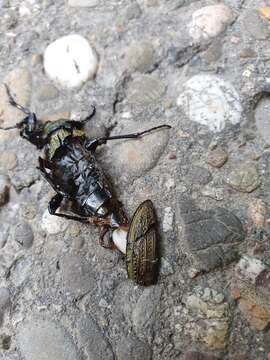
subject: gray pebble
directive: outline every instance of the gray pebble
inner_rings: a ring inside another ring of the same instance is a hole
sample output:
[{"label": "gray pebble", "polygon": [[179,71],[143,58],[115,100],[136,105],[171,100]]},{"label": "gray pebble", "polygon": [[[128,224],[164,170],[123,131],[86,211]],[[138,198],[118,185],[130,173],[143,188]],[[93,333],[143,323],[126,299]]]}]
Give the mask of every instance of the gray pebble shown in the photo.
[{"label": "gray pebble", "polygon": [[226,162],[228,158],[228,155],[226,151],[220,147],[218,147],[208,153],[208,156],[207,160],[208,164],[214,167],[219,168],[223,166]]},{"label": "gray pebble", "polygon": [[[187,183],[192,184],[206,185],[207,184],[212,180],[212,174],[205,168],[198,166],[193,165],[189,164],[186,170],[188,171],[184,179]],[[181,171],[185,171],[184,167]]]},{"label": "gray pebble", "polygon": [[143,42],[135,43],[129,46],[129,47],[126,51],[125,57],[127,69],[133,71],[145,72],[149,70],[152,66],[154,61],[154,49],[151,43],[146,41]]},{"label": "gray pebble", "polygon": [[[154,167],[157,162],[164,151],[168,142],[170,131],[166,129],[162,129],[143,137],[138,141],[121,142],[112,144],[108,144],[108,148],[110,149],[109,156],[106,160],[108,162],[110,158],[110,164],[114,164],[115,176],[123,176],[139,177],[150,169]],[[121,130],[126,133],[135,131],[135,132],[144,130],[158,124],[153,124],[145,125],[143,127],[135,123],[130,123],[126,122],[128,130]]]},{"label": "gray pebble", "polygon": [[195,204],[190,200],[187,199],[181,202],[180,207],[181,216],[184,223],[184,241],[190,254],[196,258],[197,262],[196,266],[201,270],[209,271],[217,267],[223,266],[235,260],[237,256],[237,249],[236,244],[240,244],[245,239],[245,233],[241,222],[234,214],[227,210],[222,208],[216,208],[208,210],[204,210],[197,208]]},{"label": "gray pebble", "polygon": [[232,187],[232,188],[241,192],[249,193],[253,191],[260,186],[261,182],[256,167],[253,163],[247,162],[234,167],[230,174],[228,176],[226,180],[227,184]]},{"label": "gray pebble", "polygon": [[165,86],[163,82],[156,77],[152,75],[140,75],[136,77],[130,82],[127,89],[127,93],[126,93],[128,101],[130,105],[142,106],[146,106],[156,101],[164,94],[165,90]]},{"label": "gray pebble", "polygon": [[21,258],[16,261],[14,266],[12,267],[11,276],[10,275],[11,280],[15,286],[21,286],[30,276],[32,272],[33,267],[33,263],[30,257],[26,257],[28,258]]},{"label": "gray pebble", "polygon": [[26,222],[21,222],[15,227],[14,236],[14,240],[22,246],[22,247],[27,249],[31,247],[33,243],[34,237],[33,230],[32,232],[32,227]]}]

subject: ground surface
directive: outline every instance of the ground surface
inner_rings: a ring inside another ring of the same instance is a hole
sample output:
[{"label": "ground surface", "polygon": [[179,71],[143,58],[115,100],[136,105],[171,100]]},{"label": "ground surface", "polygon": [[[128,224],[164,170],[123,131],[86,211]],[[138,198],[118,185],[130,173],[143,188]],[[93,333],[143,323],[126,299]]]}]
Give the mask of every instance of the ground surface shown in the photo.
[{"label": "ground surface", "polygon": [[[48,201],[54,193],[36,169],[39,153],[33,146],[20,138],[17,130],[0,131],[0,358],[6,360],[169,359],[237,359],[270,360],[270,333],[269,220],[267,205],[270,201],[269,183],[270,101],[267,97],[267,85],[270,81],[270,24],[266,8],[259,14],[258,9],[270,5],[269,1],[229,0],[222,2],[209,0],[168,0],[108,1],[74,0],[70,1],[0,0],[0,81],[7,82],[20,103],[31,107],[41,119],[56,119],[60,117],[79,119],[86,117],[93,103],[97,108],[97,115],[87,127],[88,136],[125,133],[165,123],[172,126],[171,131],[159,131],[138,141],[112,142],[98,151],[97,157],[111,178],[119,198],[130,216],[142,200],[152,199],[159,219],[161,239],[161,267],[158,285],[147,288],[139,287],[127,279],[124,256],[98,246],[98,230],[92,227],[50,217],[46,211]],[[72,90],[54,84],[44,72],[42,55],[49,44],[60,37],[74,33],[84,36],[97,53],[99,64],[95,78]],[[0,110],[2,126],[14,125],[23,115],[8,104],[3,84],[0,88]]]}]

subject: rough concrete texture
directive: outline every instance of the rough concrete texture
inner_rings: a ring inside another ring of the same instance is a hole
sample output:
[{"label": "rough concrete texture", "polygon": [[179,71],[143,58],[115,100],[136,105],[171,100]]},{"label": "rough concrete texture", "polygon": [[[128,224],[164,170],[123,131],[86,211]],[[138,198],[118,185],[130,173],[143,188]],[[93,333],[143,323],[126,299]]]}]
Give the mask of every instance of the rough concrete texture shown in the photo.
[{"label": "rough concrete texture", "polygon": [[[270,360],[269,258],[270,244],[269,212],[270,194],[270,97],[269,40],[270,36],[269,1],[259,0],[99,0],[42,0],[0,0],[0,127],[12,126],[24,118],[24,114],[9,104],[3,83],[7,83],[18,102],[34,111],[42,121],[60,118],[85,119],[91,112],[92,103],[98,111],[85,128],[89,137],[120,134],[143,130],[161,124],[169,124],[173,129],[158,131],[139,140],[112,141],[98,149],[97,158],[113,183],[116,194],[130,217],[141,202],[148,198],[153,201],[159,222],[161,267],[157,285],[146,289],[127,280],[124,255],[102,248],[98,243],[99,230],[92,226],[50,216],[47,210],[48,202],[55,192],[41,176],[37,168],[40,151],[20,137],[18,129],[0,132],[0,360],[29,360],[152,359],[156,360],[181,359]],[[72,34],[83,36],[92,52],[94,65],[80,58],[84,51],[70,53],[74,48],[56,49],[51,58],[49,73],[44,70],[44,54],[49,45],[58,39]],[[65,82],[56,81],[67,67],[72,66],[72,76],[77,79],[75,89],[62,85],[74,83],[65,71]],[[60,50],[62,58],[56,57]]]}]

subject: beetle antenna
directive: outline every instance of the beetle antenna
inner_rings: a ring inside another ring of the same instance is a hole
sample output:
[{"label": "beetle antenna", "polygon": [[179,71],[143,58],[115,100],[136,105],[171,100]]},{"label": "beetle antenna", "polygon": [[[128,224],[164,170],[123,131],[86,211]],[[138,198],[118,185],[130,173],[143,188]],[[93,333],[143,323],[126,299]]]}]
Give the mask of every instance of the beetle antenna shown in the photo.
[{"label": "beetle antenna", "polygon": [[96,107],[93,105],[91,105],[92,109],[92,111],[84,120],[80,121],[80,122],[84,124],[86,123],[95,115],[96,111]]},{"label": "beetle antenna", "polygon": [[126,139],[137,139],[144,136],[145,134],[150,133],[156,130],[162,129],[162,128],[166,129],[170,129],[172,127],[169,125],[163,124],[165,125],[160,125],[146,130],[141,132],[128,134],[123,135],[119,135],[107,137],[101,138],[98,140],[103,141],[111,140]]},{"label": "beetle antenna", "polygon": [[8,86],[5,82],[4,84],[9,100],[10,105],[11,105],[17,108],[23,112],[27,115],[30,115],[31,113],[28,109],[17,103],[12,95]]},{"label": "beetle antenna", "polygon": [[[4,128],[0,126],[0,130],[7,130],[19,128],[21,127],[21,123],[18,123],[13,126]],[[3,113],[3,110],[0,115],[0,120],[1,122],[4,121],[1,117]]]},{"label": "beetle antenna", "polygon": [[5,127],[0,127],[0,130],[8,130],[21,128],[22,124],[20,123],[18,123],[13,126],[8,127],[4,128]]}]

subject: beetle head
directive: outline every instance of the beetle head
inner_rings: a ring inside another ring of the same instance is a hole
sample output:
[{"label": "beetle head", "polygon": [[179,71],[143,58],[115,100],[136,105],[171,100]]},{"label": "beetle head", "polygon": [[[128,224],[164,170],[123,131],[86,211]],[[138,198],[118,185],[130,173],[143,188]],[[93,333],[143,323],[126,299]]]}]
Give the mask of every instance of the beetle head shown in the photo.
[{"label": "beetle head", "polygon": [[16,102],[14,98],[11,94],[9,87],[5,84],[4,83],[5,86],[9,101],[10,105],[11,105],[22,111],[26,116],[25,118],[14,126],[4,128],[0,127],[0,129],[5,130],[16,129],[16,128],[20,129],[20,135],[39,148],[43,148],[44,142],[42,138],[42,130],[43,126],[40,125],[37,120],[35,113],[32,112],[28,109],[21,105]]},{"label": "beetle head", "polygon": [[27,140],[39,148],[43,148],[42,128],[38,122],[35,113],[28,112],[30,113],[21,121],[15,125],[13,126],[4,128],[0,127],[0,129],[4,130],[17,129],[15,128],[20,129],[20,136],[25,139]]}]

